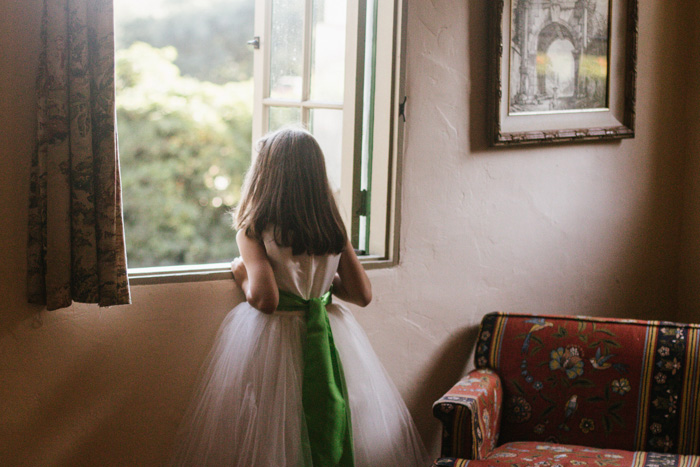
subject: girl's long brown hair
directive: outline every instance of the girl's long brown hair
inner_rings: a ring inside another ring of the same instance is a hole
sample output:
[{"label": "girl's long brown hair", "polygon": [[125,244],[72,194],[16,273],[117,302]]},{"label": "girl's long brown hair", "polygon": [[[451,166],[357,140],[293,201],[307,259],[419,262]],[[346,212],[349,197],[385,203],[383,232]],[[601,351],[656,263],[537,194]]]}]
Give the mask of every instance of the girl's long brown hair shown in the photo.
[{"label": "girl's long brown hair", "polygon": [[315,138],[306,130],[294,128],[286,128],[267,135],[259,143],[258,155],[247,174],[243,185],[241,201],[237,209],[235,225],[236,229],[244,229],[247,235],[262,241],[262,232],[269,226],[274,227],[274,239],[280,246],[291,247],[294,255],[305,253],[313,255],[336,254],[343,250],[347,241],[347,235],[328,181],[323,153]]}]

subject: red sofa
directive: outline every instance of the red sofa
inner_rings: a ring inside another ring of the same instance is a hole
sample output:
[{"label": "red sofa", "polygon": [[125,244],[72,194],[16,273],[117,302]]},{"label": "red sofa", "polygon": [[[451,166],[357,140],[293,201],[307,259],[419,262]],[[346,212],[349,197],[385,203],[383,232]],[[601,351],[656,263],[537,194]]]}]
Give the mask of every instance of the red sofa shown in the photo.
[{"label": "red sofa", "polygon": [[700,467],[700,325],[587,317],[490,313],[483,318],[475,351],[475,369],[433,405],[434,415],[443,422],[442,457],[433,465],[455,467],[552,467],[585,466],[657,467],[665,466]]}]

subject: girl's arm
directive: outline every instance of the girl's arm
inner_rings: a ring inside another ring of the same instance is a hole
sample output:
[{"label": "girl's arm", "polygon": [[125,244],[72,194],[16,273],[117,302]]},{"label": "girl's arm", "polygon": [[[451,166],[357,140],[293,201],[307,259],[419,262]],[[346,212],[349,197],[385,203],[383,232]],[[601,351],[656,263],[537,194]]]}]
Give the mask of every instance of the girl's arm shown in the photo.
[{"label": "girl's arm", "polygon": [[232,262],[232,269],[236,283],[241,287],[249,304],[264,313],[273,313],[277,307],[279,300],[279,293],[273,271],[264,247],[261,243],[245,234],[245,228],[237,232],[236,239],[242,259],[237,259]]},{"label": "girl's arm", "polygon": [[333,281],[333,293],[339,298],[345,301],[364,307],[368,305],[372,298],[371,284],[365,271],[358,259],[349,240],[348,241],[345,248],[341,254],[338,270]]}]

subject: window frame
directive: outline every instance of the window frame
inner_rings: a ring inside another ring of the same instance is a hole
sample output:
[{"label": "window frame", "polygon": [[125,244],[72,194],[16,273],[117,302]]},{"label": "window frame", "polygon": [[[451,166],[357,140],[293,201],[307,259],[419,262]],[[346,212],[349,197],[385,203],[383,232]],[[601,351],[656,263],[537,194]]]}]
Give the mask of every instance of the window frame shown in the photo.
[{"label": "window frame", "polygon": [[[374,75],[387,90],[379,97],[379,106],[375,95],[374,106],[373,133],[383,136],[372,138],[371,196],[370,205],[370,234],[369,238],[370,254],[360,255],[360,261],[366,270],[394,267],[399,264],[399,243],[401,183],[401,164],[405,118],[405,82],[406,16],[407,0],[395,0],[391,2],[376,0],[378,23],[383,27],[377,27],[377,40],[383,41],[383,47],[378,47]],[[132,285],[140,285],[225,280],[231,280],[230,263],[212,263],[208,264],[128,268],[129,279]],[[344,125],[343,137],[352,132],[353,158],[343,157],[343,165],[349,158],[353,165],[352,171],[342,170],[345,178],[349,172],[354,186],[359,188],[361,167],[358,161],[362,144],[363,124],[363,114],[353,109],[354,121],[352,125]],[[366,32],[364,26],[357,21],[357,17],[364,17],[368,0],[348,0],[349,14],[347,22],[353,20],[358,27],[358,35],[347,34],[346,47],[354,47],[358,56],[364,57],[364,42],[357,39]],[[360,189],[352,189],[352,211],[357,212],[361,200]],[[355,84],[361,79],[364,90],[364,78],[353,64],[351,72],[346,71],[346,81],[350,72],[355,74]],[[350,223],[350,233],[352,240],[357,240],[357,223]],[[353,97],[353,107],[357,107],[358,101],[363,99],[363,92],[356,92]],[[257,112],[253,122],[255,136],[256,118],[267,118],[267,112]],[[263,86],[256,86],[255,93],[262,93],[268,83],[264,81]],[[256,14],[256,31],[265,26],[259,24]],[[371,255],[373,248],[381,253]],[[379,63],[384,73],[379,74]],[[269,6],[270,0],[263,0]],[[392,28],[387,31],[388,23]]]}]

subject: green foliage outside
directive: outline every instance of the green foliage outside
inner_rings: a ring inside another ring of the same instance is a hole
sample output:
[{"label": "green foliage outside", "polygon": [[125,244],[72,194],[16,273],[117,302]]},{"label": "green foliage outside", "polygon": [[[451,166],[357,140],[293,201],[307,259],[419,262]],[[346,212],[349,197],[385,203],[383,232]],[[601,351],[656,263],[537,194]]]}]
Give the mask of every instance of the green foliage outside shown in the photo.
[{"label": "green foliage outside", "polygon": [[175,64],[177,52],[174,47],[155,48],[143,42],[137,42],[117,53],[117,112],[127,250],[129,267],[141,267],[182,264],[197,264],[229,261],[238,254],[229,213],[239,200],[241,182],[250,162],[253,84],[251,80],[218,84],[183,75]]},{"label": "green foliage outside", "polygon": [[253,35],[254,0],[115,0],[115,34],[117,53],[117,115],[128,264],[130,268],[155,266],[227,262],[238,255],[230,213],[239,200],[242,180],[250,162],[253,94],[252,71],[253,50],[245,44]]},{"label": "green foliage outside", "polygon": [[254,9],[254,0],[115,0],[116,42],[117,49],[126,49],[136,42],[145,42],[157,48],[172,46],[179,52],[174,62],[184,75],[220,84],[224,84],[230,81],[244,81],[252,78],[253,60],[252,49],[245,43],[253,37]]}]

